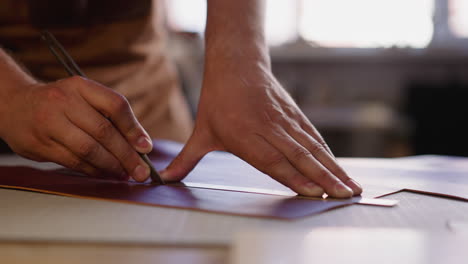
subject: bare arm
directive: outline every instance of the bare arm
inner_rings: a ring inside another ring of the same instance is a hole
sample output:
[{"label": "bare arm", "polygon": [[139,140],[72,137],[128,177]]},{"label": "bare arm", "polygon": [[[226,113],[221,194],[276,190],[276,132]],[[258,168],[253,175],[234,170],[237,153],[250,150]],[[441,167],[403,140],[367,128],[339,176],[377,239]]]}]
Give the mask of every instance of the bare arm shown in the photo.
[{"label": "bare arm", "polygon": [[206,33],[205,37],[206,43],[206,59],[207,65],[206,72],[212,70],[210,66],[219,62],[226,63],[230,62],[244,66],[246,62],[249,65],[255,64],[266,69],[270,69],[270,60],[263,29],[265,4],[264,1],[250,1],[246,0],[234,1],[223,1],[209,0]]},{"label": "bare arm", "polygon": [[300,194],[310,196],[321,196],[324,192],[333,197],[348,197],[361,194],[362,189],[338,164],[332,153],[318,132],[275,78],[271,72],[270,60],[264,34],[263,22],[264,18],[265,0],[208,0],[208,15],[206,33],[206,52],[203,88],[194,133],[182,152],[162,174],[169,180],[177,180],[183,178],[207,152],[214,150],[223,150],[231,152],[283,184]]},{"label": "bare arm", "polygon": [[130,107],[124,97],[116,93],[110,89],[92,81],[78,77],[67,78],[53,83],[42,83],[25,73],[13,59],[0,49],[0,136],[18,154],[37,161],[51,161],[96,176],[106,176],[126,179],[129,175],[138,180],[145,180],[149,174],[149,168],[140,158],[136,150],[146,153],[150,151],[152,147],[149,137],[134,116]]},{"label": "bare arm", "polygon": [[[0,90],[0,98],[4,99],[9,97],[9,95],[15,92],[17,86],[26,86],[34,84],[38,82],[33,78],[24,72],[21,68],[4,50],[0,48],[0,87],[3,87]],[[2,103],[0,110],[0,115],[5,112],[4,106]]]}]

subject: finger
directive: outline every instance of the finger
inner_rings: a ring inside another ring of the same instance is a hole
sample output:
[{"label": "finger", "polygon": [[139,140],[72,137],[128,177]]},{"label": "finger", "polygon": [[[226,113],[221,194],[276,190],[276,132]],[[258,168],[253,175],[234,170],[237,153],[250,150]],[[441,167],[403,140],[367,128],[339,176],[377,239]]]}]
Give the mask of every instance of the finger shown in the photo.
[{"label": "finger", "polygon": [[303,121],[301,125],[301,128],[305,131],[324,147],[325,150],[334,158],[336,157],[334,155],[330,148],[321,135],[315,127],[316,126],[313,126],[304,114],[301,115]]},{"label": "finger", "polygon": [[52,139],[57,142],[58,142],[79,158],[85,161],[97,169],[103,170],[121,177],[125,172],[119,161],[94,139],[72,123],[65,119],[64,121],[57,124],[58,128],[52,131],[60,131],[62,132],[53,134]]},{"label": "finger", "polygon": [[81,108],[75,107],[75,109],[80,109],[80,111],[67,111],[67,115],[70,121],[71,122],[92,137],[119,161],[121,165],[132,178],[138,181],[145,181],[149,176],[149,169],[147,165],[140,157],[136,151],[115,127],[111,122],[90,106],[83,100]]},{"label": "finger", "polygon": [[125,97],[110,89],[98,83],[85,79],[81,78],[79,82],[83,84],[78,86],[81,96],[91,105],[106,117],[110,119],[120,132],[131,144],[135,149],[141,153],[149,153],[152,149],[152,143],[148,134],[137,120],[128,102]]},{"label": "finger", "polygon": [[353,190],[354,195],[358,195],[362,193],[362,187],[358,183],[348,176],[344,169],[338,164],[336,160],[326,149],[324,145],[308,134],[300,128],[292,128],[287,131],[298,143],[304,147],[323,165],[334,175],[338,177],[341,181]]},{"label": "finger", "polygon": [[167,168],[160,172],[162,179],[168,181],[179,181],[186,177],[193,169],[204,156],[209,152],[216,149],[212,148],[208,148],[209,144],[199,136],[195,134],[190,137],[190,138],[180,153],[176,157],[168,166]]},{"label": "finger", "polygon": [[[285,156],[263,138],[258,136],[253,138],[245,148],[249,149],[249,154],[235,153],[240,157],[258,169],[284,185],[288,187],[297,193],[302,195],[316,197],[320,197],[324,194],[324,190],[319,186],[309,179],[301,174],[297,169],[295,169]],[[256,151],[250,151],[254,147]]]},{"label": "finger", "polygon": [[268,133],[266,140],[284,154],[292,165],[305,176],[322,187],[329,196],[340,198],[347,198],[353,196],[353,191],[342,182],[326,168],[322,164],[317,161],[310,151],[298,143],[285,131],[278,128],[277,129],[276,133]]},{"label": "finger", "polygon": [[84,160],[80,158],[74,154],[69,150],[61,144],[52,140],[52,142],[49,148],[46,153],[41,153],[38,155],[47,155],[48,159],[49,160],[56,163],[68,168],[81,172],[85,173],[87,175],[100,178],[112,178],[124,180],[128,180],[127,179],[126,175],[117,175],[109,174],[93,166]]}]

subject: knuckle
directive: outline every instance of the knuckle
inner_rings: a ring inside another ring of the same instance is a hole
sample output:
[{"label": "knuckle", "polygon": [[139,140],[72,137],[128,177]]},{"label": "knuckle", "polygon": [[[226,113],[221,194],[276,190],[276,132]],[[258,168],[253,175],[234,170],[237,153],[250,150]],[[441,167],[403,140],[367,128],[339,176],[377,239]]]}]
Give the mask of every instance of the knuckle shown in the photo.
[{"label": "knuckle", "polygon": [[299,134],[303,134],[304,133],[302,128],[296,121],[292,121],[292,123],[291,121],[289,125],[288,123],[288,129],[294,132],[295,133]]},{"label": "knuckle", "polygon": [[140,159],[138,155],[134,149],[130,147],[124,151],[120,152],[117,156],[119,161],[120,160],[122,162],[122,166],[123,166],[129,170],[131,170],[135,168],[139,163]]},{"label": "knuckle", "polygon": [[321,140],[320,143],[323,147],[325,150],[330,149],[329,145],[323,140]]},{"label": "knuckle", "polygon": [[324,169],[320,169],[316,174],[318,179],[320,180],[318,181],[323,180],[324,180],[328,178],[332,178],[331,177],[330,171],[329,173],[328,171]]},{"label": "knuckle", "polygon": [[284,114],[285,113],[276,112],[272,114],[271,113],[270,118],[271,122],[275,124],[283,124],[286,118]]},{"label": "knuckle", "polygon": [[78,150],[78,154],[86,160],[91,160],[96,154],[99,148],[99,145],[95,143],[85,142],[81,144]]},{"label": "knuckle", "polygon": [[319,135],[318,136],[317,140],[316,138],[317,144],[319,144],[323,146],[323,147],[327,148],[328,146],[324,139]]},{"label": "knuckle", "polygon": [[[126,151],[121,154],[121,158],[125,163],[130,164],[136,164],[138,163],[138,159],[136,154],[134,150],[128,150],[130,151]],[[135,166],[130,166],[133,167]]]},{"label": "knuckle", "polygon": [[326,151],[325,146],[322,144],[318,142],[313,142],[311,145],[311,152],[317,153]]},{"label": "knuckle", "polygon": [[307,131],[309,133],[313,133],[315,132],[315,128],[313,124],[306,118],[305,119],[304,117],[302,122],[299,122],[300,127],[305,131]]},{"label": "knuckle", "polygon": [[128,137],[131,137],[139,135],[142,133],[139,126],[135,124],[132,124],[131,126],[124,131],[124,135]]},{"label": "knuckle", "polygon": [[261,116],[262,122],[266,124],[272,124],[283,123],[286,117],[285,118],[286,115],[282,109],[277,106],[273,105],[267,105],[266,107],[265,105],[265,110]]},{"label": "knuckle", "polygon": [[44,91],[46,97],[48,101],[57,102],[62,102],[66,100],[67,99],[67,95],[65,91],[61,88],[57,86],[53,86],[48,88]]},{"label": "knuckle", "polygon": [[276,167],[281,164],[285,162],[286,160],[285,156],[278,152],[276,152],[266,156],[263,163],[266,168],[272,168]]},{"label": "knuckle", "polygon": [[298,172],[296,172],[292,174],[288,174],[286,177],[287,182],[288,180],[289,185],[293,187],[297,187],[301,185],[300,179],[304,178],[303,174],[297,171]]},{"label": "knuckle", "polygon": [[129,105],[128,101],[125,97],[125,96],[118,94],[116,94],[115,97],[112,98],[111,108],[115,113],[119,113],[128,112],[130,108]]},{"label": "knuckle", "polygon": [[74,158],[67,162],[68,163],[68,167],[71,169],[79,171],[83,171],[84,170],[86,166],[84,162],[83,161],[79,159]]},{"label": "knuckle", "polygon": [[351,179],[346,172],[341,166],[337,165],[336,166],[332,172],[334,174],[339,177],[342,181],[349,181],[347,180]]},{"label": "knuckle", "polygon": [[97,126],[96,131],[96,139],[100,141],[108,137],[112,134],[113,130],[113,125],[109,120],[105,119]]},{"label": "knuckle", "polygon": [[313,155],[306,149],[302,147],[297,147],[293,149],[292,153],[292,157],[296,160],[301,160],[309,157]]}]

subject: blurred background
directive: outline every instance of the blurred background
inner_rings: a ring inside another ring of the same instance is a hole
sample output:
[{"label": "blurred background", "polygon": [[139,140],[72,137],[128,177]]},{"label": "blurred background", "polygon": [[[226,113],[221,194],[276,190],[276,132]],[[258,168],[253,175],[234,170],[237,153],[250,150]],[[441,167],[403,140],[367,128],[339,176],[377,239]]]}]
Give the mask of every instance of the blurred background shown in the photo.
[{"label": "blurred background", "polygon": [[[468,84],[468,1],[464,0],[289,0],[267,0],[266,32],[272,59],[273,71],[301,108],[323,135],[337,156],[356,156],[393,157],[422,154],[440,154],[468,156]],[[167,22],[170,29],[170,51],[177,63],[184,90],[195,115],[200,88],[203,60],[203,34],[206,16],[206,0],[166,0]]]}]

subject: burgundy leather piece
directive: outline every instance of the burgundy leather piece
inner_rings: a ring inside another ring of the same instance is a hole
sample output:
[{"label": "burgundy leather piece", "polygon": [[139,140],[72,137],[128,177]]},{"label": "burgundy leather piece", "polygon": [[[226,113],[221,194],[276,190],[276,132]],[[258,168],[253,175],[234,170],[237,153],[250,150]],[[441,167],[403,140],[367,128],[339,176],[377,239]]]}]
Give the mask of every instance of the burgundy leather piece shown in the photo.
[{"label": "burgundy leather piece", "polygon": [[335,201],[323,200],[313,200],[297,197],[290,197],[244,192],[186,187],[182,185],[156,185],[91,178],[64,171],[47,171],[24,167],[0,167],[0,186],[5,187],[49,193],[75,197],[83,197],[157,206],[176,208],[249,216],[284,219],[292,219],[318,213],[329,209],[354,203],[354,200]]},{"label": "burgundy leather piece", "polygon": [[[69,171],[44,171],[23,167],[0,167],[0,186],[10,188],[24,189],[77,197],[84,197],[150,205],[238,215],[274,218],[289,219],[315,214],[329,209],[354,203],[356,199],[346,200],[313,200],[294,196],[294,192],[255,169],[243,161],[230,154],[219,152],[215,152],[207,155],[182,183],[186,184],[157,186],[146,183],[125,182],[91,178],[74,174]],[[422,171],[398,168],[398,160],[387,160],[383,163],[370,160],[360,164],[361,159],[352,159],[344,162],[344,166],[359,182],[363,183],[365,191],[363,196],[376,197],[407,189],[463,199],[468,199],[467,182],[467,173],[460,172]],[[154,141],[155,149],[149,156],[157,169],[164,169],[181,150],[182,145],[167,141]],[[211,189],[193,187],[201,185],[209,186]],[[282,195],[271,195],[279,192]]]}]

